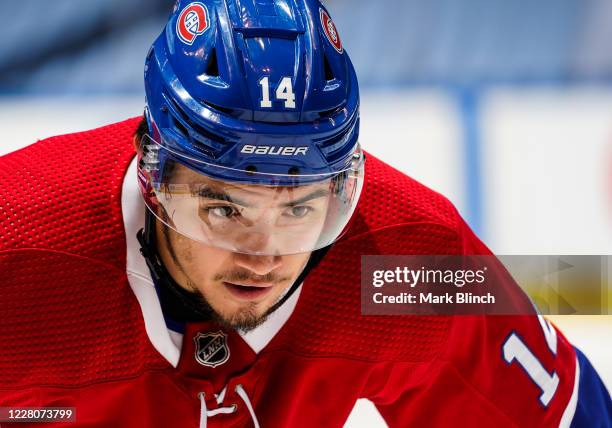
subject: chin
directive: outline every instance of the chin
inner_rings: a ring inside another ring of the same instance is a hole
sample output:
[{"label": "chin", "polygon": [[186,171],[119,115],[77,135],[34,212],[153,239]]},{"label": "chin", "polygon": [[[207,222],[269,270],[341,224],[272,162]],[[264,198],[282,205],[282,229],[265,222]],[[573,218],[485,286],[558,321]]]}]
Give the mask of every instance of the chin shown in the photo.
[{"label": "chin", "polygon": [[269,305],[265,306],[266,310],[261,310],[263,303],[258,304],[251,304],[237,308],[233,311],[229,313],[225,311],[220,311],[213,308],[215,321],[226,328],[231,328],[243,331],[244,332],[251,331],[266,321],[269,315],[267,311]]},{"label": "chin", "polygon": [[267,318],[268,318],[266,314],[257,314],[240,312],[234,315],[229,319],[226,320],[226,323],[233,328],[246,332],[250,331],[254,329],[265,322]]},{"label": "chin", "polygon": [[229,296],[229,300],[223,300],[213,303],[202,294],[202,298],[207,304],[215,322],[226,328],[236,329],[245,332],[251,331],[265,322],[273,311],[270,311],[284,294],[282,288],[279,290],[274,290],[273,296],[268,296],[264,301],[256,302],[238,302],[234,300]]}]

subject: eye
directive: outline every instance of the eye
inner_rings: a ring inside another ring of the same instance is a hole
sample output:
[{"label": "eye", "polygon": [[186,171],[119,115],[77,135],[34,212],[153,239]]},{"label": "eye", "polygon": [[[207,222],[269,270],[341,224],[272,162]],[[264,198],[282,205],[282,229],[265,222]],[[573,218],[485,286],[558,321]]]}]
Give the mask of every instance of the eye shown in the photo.
[{"label": "eye", "polygon": [[229,206],[218,206],[214,207],[208,208],[206,210],[212,215],[216,217],[223,218],[229,218],[233,216],[238,214],[238,213],[233,207]]},{"label": "eye", "polygon": [[297,205],[299,206],[294,206],[290,207],[288,211],[288,215],[295,218],[302,218],[312,211],[312,208],[308,206],[302,205]]}]

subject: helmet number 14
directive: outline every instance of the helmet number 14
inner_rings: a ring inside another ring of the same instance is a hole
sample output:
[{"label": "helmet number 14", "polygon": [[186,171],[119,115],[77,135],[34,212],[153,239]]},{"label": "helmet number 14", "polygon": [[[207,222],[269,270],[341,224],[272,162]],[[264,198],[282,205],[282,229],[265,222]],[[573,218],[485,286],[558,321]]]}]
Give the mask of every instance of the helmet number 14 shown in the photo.
[{"label": "helmet number 14", "polygon": [[[284,100],[284,104],[285,108],[295,109],[296,105],[295,101],[296,97],[293,90],[291,77],[283,77],[280,81],[276,88],[275,94],[276,100]],[[261,78],[259,82],[262,90],[262,96],[260,102],[260,108],[272,108],[272,102],[270,96],[270,86],[269,77],[267,76]]]}]

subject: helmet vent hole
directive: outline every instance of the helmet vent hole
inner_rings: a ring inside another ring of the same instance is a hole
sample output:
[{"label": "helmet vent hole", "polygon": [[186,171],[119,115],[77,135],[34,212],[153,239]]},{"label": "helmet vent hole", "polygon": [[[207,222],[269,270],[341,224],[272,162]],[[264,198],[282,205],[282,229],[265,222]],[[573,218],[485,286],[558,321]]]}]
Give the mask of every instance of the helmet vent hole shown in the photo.
[{"label": "helmet vent hole", "polygon": [[253,165],[250,165],[245,168],[245,169],[247,173],[252,174],[256,173],[257,172],[257,168]]},{"label": "helmet vent hole", "polygon": [[219,73],[217,57],[216,50],[214,47],[211,52],[209,57],[209,61],[206,70],[206,74],[209,76],[215,77],[219,77]]},{"label": "helmet vent hole", "polygon": [[204,102],[204,104],[205,104],[211,108],[219,111],[220,112],[231,115],[234,113],[234,110],[229,108],[227,108],[214,104],[208,102]]},{"label": "helmet vent hole", "polygon": [[174,120],[174,125],[179,132],[179,133],[183,135],[184,137],[189,138],[189,132],[185,126],[179,121],[178,120]]},{"label": "helmet vent hole", "polygon": [[328,81],[334,80],[335,76],[334,77],[333,71],[329,62],[327,55],[324,55],[324,63],[325,79]]},{"label": "helmet vent hole", "polygon": [[290,169],[289,167],[288,174],[291,175],[298,175],[299,173],[299,168],[297,167],[291,167]]}]

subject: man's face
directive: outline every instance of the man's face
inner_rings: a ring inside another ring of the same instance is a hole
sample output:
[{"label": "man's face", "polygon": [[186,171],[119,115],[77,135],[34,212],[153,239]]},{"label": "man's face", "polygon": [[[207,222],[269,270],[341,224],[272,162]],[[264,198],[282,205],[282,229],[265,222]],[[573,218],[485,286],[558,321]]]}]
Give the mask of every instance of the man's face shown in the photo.
[{"label": "man's face", "polygon": [[[158,248],[164,264],[176,282],[184,288],[200,295],[203,309],[208,310],[217,321],[228,326],[249,330],[262,323],[273,306],[288,290],[303,270],[311,253],[304,253],[288,255],[257,255],[227,250],[191,239],[158,221],[157,226]],[[214,180],[206,178],[177,163],[172,175],[177,182],[192,184],[208,190],[198,195],[198,219],[204,227],[209,227],[208,234],[215,232],[227,222],[231,227],[223,227],[223,235],[210,240],[224,238],[234,240],[233,245],[242,245],[252,253],[261,248],[271,248],[275,245],[286,246],[286,238],[269,236],[267,226],[274,230],[270,234],[282,235],[285,229],[289,235],[304,228],[305,216],[312,214],[301,240],[316,240],[324,225],[328,202],[328,187],[319,185],[305,186],[282,192],[262,186],[242,186],[222,185]],[[256,221],[264,216],[267,221]],[[298,205],[291,205],[296,201],[300,201]]]}]

